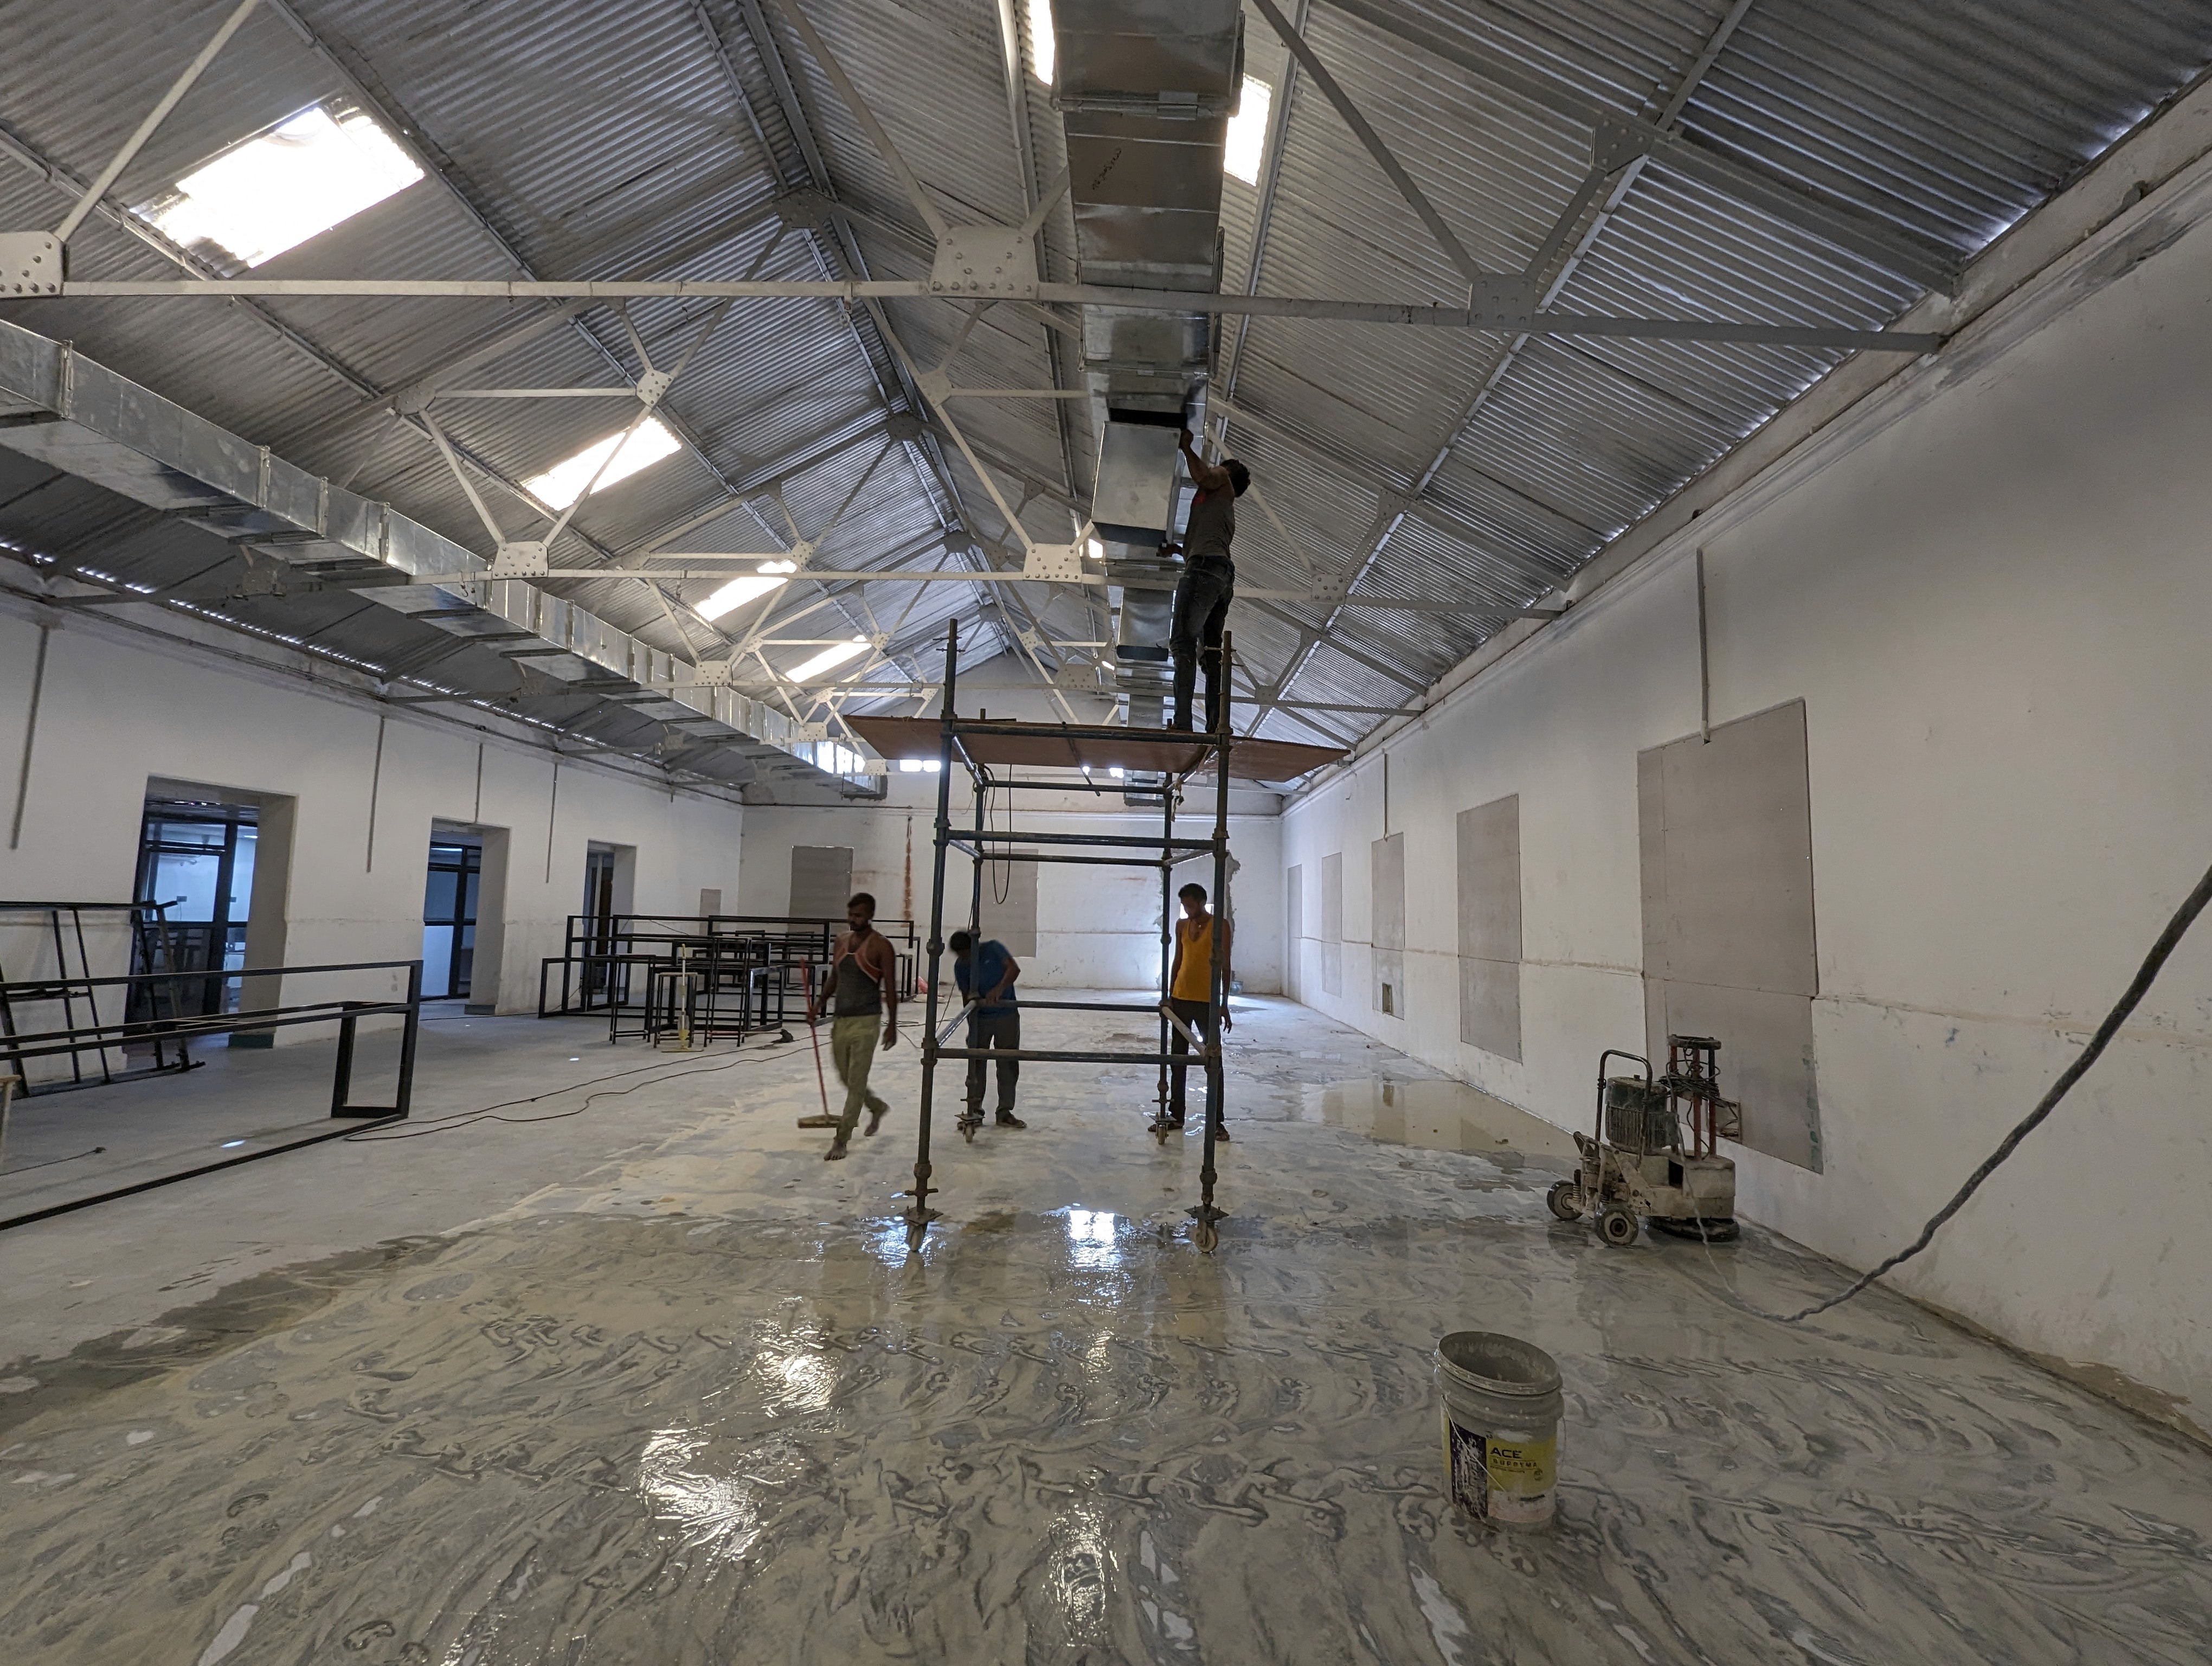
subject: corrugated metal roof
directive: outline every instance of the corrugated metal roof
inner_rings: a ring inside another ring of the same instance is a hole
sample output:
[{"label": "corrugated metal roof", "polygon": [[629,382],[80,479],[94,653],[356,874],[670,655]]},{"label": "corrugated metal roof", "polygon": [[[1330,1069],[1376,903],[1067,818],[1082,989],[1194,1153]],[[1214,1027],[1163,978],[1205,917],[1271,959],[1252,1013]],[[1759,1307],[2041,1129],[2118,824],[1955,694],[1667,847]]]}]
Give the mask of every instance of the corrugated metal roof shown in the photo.
[{"label": "corrugated metal roof", "polygon": [[[1560,278],[1555,305],[1571,312],[1875,326],[1914,302],[1920,283],[1805,228],[1839,210],[1966,258],[2066,182],[2212,58],[2212,12],[2139,0],[1876,0],[1841,13],[1814,0],[1757,0],[1686,95],[1682,82],[1729,10],[1726,0],[1309,0],[1308,40],[1485,269],[1517,271],[1583,182],[1597,119],[1678,117],[1690,158],[1719,156],[1794,190],[1808,207],[1789,222],[1729,196],[1699,167],[1651,160]],[[112,202],[140,203],[221,149],[318,100],[363,102],[420,149],[431,177],[267,264],[265,275],[794,277],[926,274],[931,253],[919,216],[775,0],[486,0],[461,12],[433,0],[303,0],[258,11],[124,175]],[[1261,685],[1297,666],[1291,700],[1395,707],[1409,693],[1373,664],[1426,682],[1497,629],[1494,618],[1334,605],[1341,595],[1508,606],[1530,604],[1827,372],[1835,351],[1612,339],[1543,340],[1275,319],[1224,323],[1237,416],[1229,432],[1263,492],[1240,512],[1243,587],[1321,593],[1320,601],[1239,602],[1231,624]],[[779,552],[793,542],[775,492],[826,567],[970,566],[1019,557],[1004,517],[934,414],[917,409],[872,309],[790,299],[733,307],[663,406],[691,448],[583,504],[559,562],[635,561],[646,550]],[[0,307],[231,429],[488,555],[490,538],[423,430],[374,405],[545,310],[507,303],[308,300],[64,301]],[[1046,184],[1066,161],[1051,94],[1022,70],[1012,112],[995,4],[808,0],[807,13],[949,220],[1018,221],[1027,207],[1015,121]],[[1466,283],[1258,15],[1247,14],[1247,69],[1289,100],[1259,186],[1224,185],[1224,282],[1282,293],[1460,302]],[[52,226],[74,195],[39,169],[88,179],[222,16],[225,0],[145,5],[0,8],[0,227]],[[849,585],[783,634],[887,636],[900,675],[933,680],[944,623],[963,618],[969,664],[1033,627],[1077,642],[1111,635],[1098,593],[884,581]],[[1095,418],[1086,402],[963,398],[951,410],[1033,538],[1062,541],[1090,487]],[[969,388],[1080,386],[1081,348],[1024,307],[992,307],[960,341],[963,312],[939,302],[895,301],[881,315],[916,363]],[[623,423],[637,408],[623,398],[435,404],[510,537],[543,528],[507,487]],[[624,386],[642,369],[617,308],[592,305],[447,377],[448,386]],[[711,656],[824,594],[805,577],[719,623],[672,625],[662,598],[631,577],[548,581],[613,624],[663,648]],[[158,567],[162,531],[85,489],[53,488],[0,509],[0,522]],[[337,597],[254,599],[260,614],[383,649],[408,628],[386,610]],[[95,216],[72,248],[77,275],[166,277],[174,266],[147,241]],[[707,308],[656,300],[628,314],[662,368],[679,357]],[[1078,278],[1066,203],[1045,218],[1047,277]],[[670,582],[677,603],[701,601],[719,581]],[[1274,712],[1261,732],[1295,738],[1302,719]],[[821,191],[854,216],[825,222]]]}]

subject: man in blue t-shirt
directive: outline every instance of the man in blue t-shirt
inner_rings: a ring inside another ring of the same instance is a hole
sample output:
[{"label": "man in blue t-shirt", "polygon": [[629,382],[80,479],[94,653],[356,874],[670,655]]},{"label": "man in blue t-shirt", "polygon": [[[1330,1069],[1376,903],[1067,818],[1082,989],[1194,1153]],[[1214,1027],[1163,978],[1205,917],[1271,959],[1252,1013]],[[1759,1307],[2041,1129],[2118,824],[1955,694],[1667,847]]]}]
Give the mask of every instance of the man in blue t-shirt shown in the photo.
[{"label": "man in blue t-shirt", "polygon": [[[968,931],[956,931],[948,940],[955,956],[955,976],[963,998],[972,999],[967,1045],[970,1050],[995,1050],[1002,1054],[1019,1050],[1019,1010],[1013,988],[1021,969],[1002,943],[992,939],[980,942]],[[1027,1125],[1013,1113],[1020,1062],[1013,1057],[1002,1056],[996,1060],[997,1098],[996,1125],[1018,1129]],[[980,1121],[985,1082],[985,1060],[978,1057],[969,1059],[966,1102],[969,1117]]]}]

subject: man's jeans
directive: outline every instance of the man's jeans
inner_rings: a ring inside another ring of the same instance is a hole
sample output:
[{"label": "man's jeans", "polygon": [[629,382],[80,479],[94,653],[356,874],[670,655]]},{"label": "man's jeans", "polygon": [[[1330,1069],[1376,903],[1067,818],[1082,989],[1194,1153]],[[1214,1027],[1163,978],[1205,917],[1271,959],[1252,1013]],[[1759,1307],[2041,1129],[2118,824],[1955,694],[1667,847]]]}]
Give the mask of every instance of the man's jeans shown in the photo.
[{"label": "man's jeans", "polygon": [[[969,1018],[967,1045],[969,1049],[1018,1050],[1020,1044],[1019,1007],[1009,1005],[999,1012],[980,1011]],[[997,1115],[1008,1116],[1013,1112],[1020,1061],[1004,1057],[994,1060],[997,1077]],[[980,1116],[985,1085],[986,1061],[974,1057],[968,1061],[966,1102],[970,1114]]]},{"label": "man's jeans", "polygon": [[832,1025],[831,1050],[836,1073],[848,1091],[842,1118],[836,1133],[836,1142],[842,1145],[849,1139],[864,1105],[872,1113],[887,1111],[886,1102],[869,1090],[869,1076],[885,1022],[880,1013],[835,1018]]},{"label": "man's jeans", "polygon": [[1201,556],[1187,567],[1176,590],[1170,646],[1174,665],[1173,727],[1187,731],[1190,727],[1190,706],[1198,665],[1203,650],[1206,688],[1206,731],[1212,733],[1222,727],[1223,706],[1228,696],[1228,678],[1219,662],[1218,650],[1234,586],[1234,566],[1218,559]]}]

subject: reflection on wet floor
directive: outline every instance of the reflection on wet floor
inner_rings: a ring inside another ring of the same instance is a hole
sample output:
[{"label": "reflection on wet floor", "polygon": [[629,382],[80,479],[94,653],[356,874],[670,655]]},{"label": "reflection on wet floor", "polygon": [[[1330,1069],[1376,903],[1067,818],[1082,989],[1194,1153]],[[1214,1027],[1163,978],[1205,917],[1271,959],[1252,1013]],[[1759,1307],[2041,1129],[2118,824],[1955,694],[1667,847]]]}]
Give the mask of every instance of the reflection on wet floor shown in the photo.
[{"label": "reflection on wet floor", "polygon": [[1429,1150],[1484,1154],[1503,1160],[1508,1156],[1572,1162],[1576,1150],[1568,1132],[1464,1083],[1449,1079],[1399,1080],[1373,1078],[1304,1085],[1297,1113],[1299,1120],[1339,1127],[1382,1142]]},{"label": "reflection on wet floor", "polygon": [[[1,1456],[15,1486],[1,1566],[11,1659],[439,1662],[911,1659],[1621,1661],[2198,1659],[2212,1565],[2208,1463],[2118,1413],[1893,1301],[1846,1312],[1822,1333],[1778,1335],[1714,1301],[1678,1250],[1621,1255],[1574,1231],[1496,1220],[1385,1220],[1332,1231],[1261,1223],[1211,1259],[1149,1223],[1071,1209],[935,1237],[915,1259],[880,1253],[878,1233],[796,1225],[544,1219],[417,1247],[308,1316],[190,1371],[136,1385],[18,1432]],[[1452,1515],[1437,1471],[1429,1352],[1442,1325],[1505,1328],[1553,1351],[1568,1377],[1559,1520],[1547,1535],[1503,1537]],[[1719,1274],[1772,1298],[1823,1274],[1784,1249],[1747,1239]]]},{"label": "reflection on wet floor", "polygon": [[[1580,1663],[2200,1661],[2212,1610],[2212,1457],[1886,1293],[1791,1330],[1747,1316],[1833,1288],[1834,1267],[1755,1231],[1725,1249],[1654,1242],[1616,1251],[1542,1209],[1564,1134],[1455,1083],[1298,1083],[1268,1067],[1285,1121],[1255,1121],[1226,1154],[1235,1212],[1216,1256],[1197,1255],[1179,1230],[1194,1149],[1158,1148],[1086,1081],[1038,1082],[1031,1133],[945,1152],[949,1218],[910,1256],[890,1196],[907,1151],[862,1150],[852,1211],[828,1207],[817,1149],[784,1128],[815,1087],[809,1073],[581,1191],[463,1231],[276,1275],[176,1313],[135,1371],[113,1365],[122,1343],[14,1398],[1,1446],[0,1625],[8,1661],[416,1663],[911,1661]],[[1504,1329],[1551,1352],[1566,1379],[1558,1523],[1549,1532],[1508,1537],[1458,1518],[1445,1503],[1430,1356],[1442,1330]],[[654,1215],[614,1213],[712,1170],[731,1201],[708,1210],[703,1182]]]}]

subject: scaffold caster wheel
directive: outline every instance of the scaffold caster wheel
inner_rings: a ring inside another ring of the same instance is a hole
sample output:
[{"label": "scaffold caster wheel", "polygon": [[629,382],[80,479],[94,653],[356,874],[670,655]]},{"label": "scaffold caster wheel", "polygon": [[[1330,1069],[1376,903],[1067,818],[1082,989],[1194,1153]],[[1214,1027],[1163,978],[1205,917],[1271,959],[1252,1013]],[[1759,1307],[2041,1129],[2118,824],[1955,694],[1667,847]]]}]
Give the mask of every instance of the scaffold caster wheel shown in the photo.
[{"label": "scaffold caster wheel", "polygon": [[1200,1220],[1194,1223],[1192,1231],[1192,1242],[1202,1252],[1211,1253],[1217,1248],[1218,1240],[1218,1230],[1211,1221]]},{"label": "scaffold caster wheel", "polygon": [[1561,1180],[1554,1183],[1547,1192],[1547,1203],[1551,1212],[1559,1220],[1572,1222],[1580,1219],[1582,1212],[1576,1183],[1571,1180]]},{"label": "scaffold caster wheel", "polygon": [[1596,1225],[1599,1236],[1608,1245],[1624,1247],[1632,1243],[1638,1236],[1638,1225],[1634,1212],[1618,1205],[1607,1207],[1599,1215]]},{"label": "scaffold caster wheel", "polygon": [[963,1115],[957,1121],[957,1125],[965,1142],[972,1145],[976,1132],[981,1124],[981,1117],[972,1118]]},{"label": "scaffold caster wheel", "polygon": [[919,1251],[926,1238],[928,1223],[922,1220],[908,1220],[906,1230],[906,1239],[909,1251]]},{"label": "scaffold caster wheel", "polygon": [[1170,1133],[1174,1131],[1171,1125],[1164,1117],[1155,1119],[1148,1124],[1147,1131],[1154,1136],[1158,1144],[1164,1147]]}]

